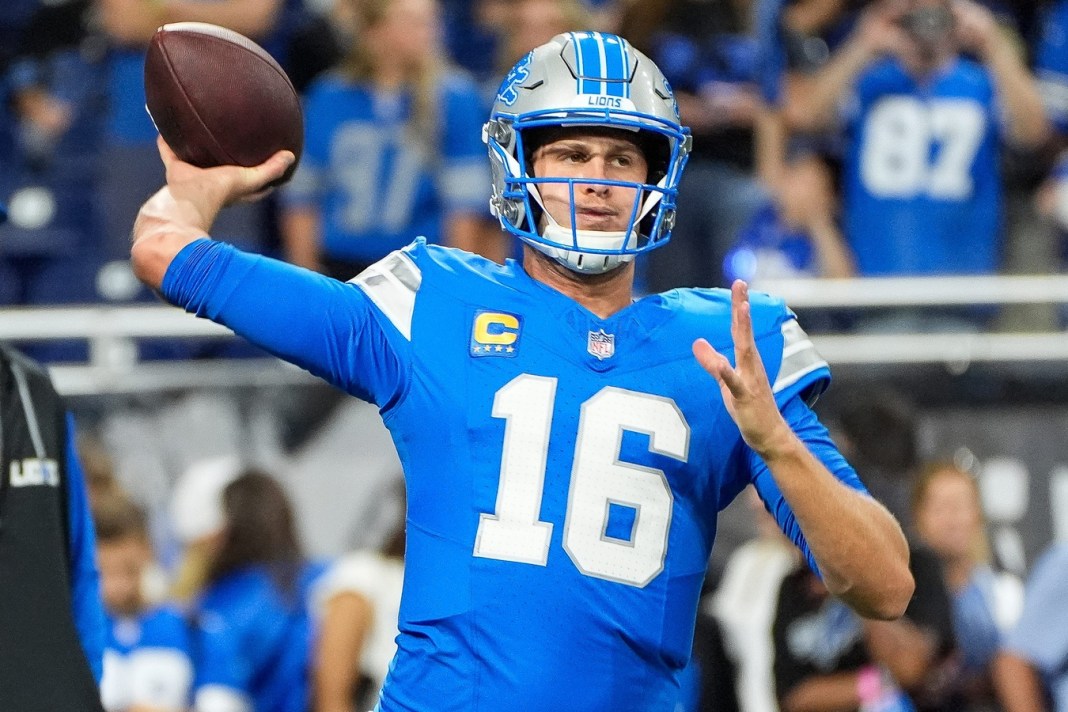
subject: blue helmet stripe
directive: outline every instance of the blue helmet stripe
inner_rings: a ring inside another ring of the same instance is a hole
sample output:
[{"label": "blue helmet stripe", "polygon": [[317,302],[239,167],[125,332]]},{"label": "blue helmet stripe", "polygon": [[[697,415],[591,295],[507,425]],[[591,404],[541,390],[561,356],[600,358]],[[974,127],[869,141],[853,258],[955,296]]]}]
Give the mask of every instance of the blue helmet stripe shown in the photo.
[{"label": "blue helmet stripe", "polygon": [[598,35],[599,44],[604,52],[606,72],[603,76],[612,81],[606,81],[606,92],[609,96],[626,97],[629,90],[629,82],[626,82],[627,72],[623,43],[614,37],[606,37]]},{"label": "blue helmet stripe", "polygon": [[[581,77],[597,77],[604,78],[604,67],[601,56],[600,43],[596,34],[592,33],[584,33],[577,41],[578,64]],[[585,94],[604,94],[605,82],[594,79],[584,79],[581,83],[579,92]]]}]

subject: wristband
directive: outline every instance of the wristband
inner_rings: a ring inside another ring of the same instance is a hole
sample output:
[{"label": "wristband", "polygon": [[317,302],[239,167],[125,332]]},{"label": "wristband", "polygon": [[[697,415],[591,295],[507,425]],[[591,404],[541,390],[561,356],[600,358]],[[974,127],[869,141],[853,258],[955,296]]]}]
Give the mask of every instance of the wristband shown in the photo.
[{"label": "wristband", "polygon": [[882,691],[882,673],[879,667],[875,665],[870,665],[857,670],[856,685],[858,698],[862,707],[866,705],[877,701],[881,697]]}]

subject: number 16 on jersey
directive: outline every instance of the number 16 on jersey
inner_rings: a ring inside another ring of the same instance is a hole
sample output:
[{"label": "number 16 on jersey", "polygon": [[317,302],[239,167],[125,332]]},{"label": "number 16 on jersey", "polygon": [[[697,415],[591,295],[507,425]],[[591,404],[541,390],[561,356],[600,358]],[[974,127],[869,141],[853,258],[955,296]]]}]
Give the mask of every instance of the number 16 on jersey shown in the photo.
[{"label": "number 16 on jersey", "polygon": [[[686,463],[691,430],[678,406],[669,398],[607,386],[582,404],[575,444],[562,546],[576,567],[585,575],[644,588],[663,570],[673,507],[673,494],[663,470],[619,461],[623,431],[647,433],[651,451]],[[495,513],[481,515],[473,551],[475,556],[545,566],[554,524],[539,519],[558,379],[521,373],[495,393],[492,416],[506,421]],[[606,533],[612,504],[630,508],[635,512],[629,539],[614,538]]]}]

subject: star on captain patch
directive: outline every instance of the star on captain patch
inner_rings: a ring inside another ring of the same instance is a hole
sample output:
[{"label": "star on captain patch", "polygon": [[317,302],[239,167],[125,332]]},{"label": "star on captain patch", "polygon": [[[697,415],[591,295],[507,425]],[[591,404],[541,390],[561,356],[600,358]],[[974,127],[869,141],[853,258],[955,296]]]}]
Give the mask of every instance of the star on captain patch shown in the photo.
[{"label": "star on captain patch", "polygon": [[608,334],[602,329],[588,332],[588,344],[587,349],[590,354],[601,360],[609,358],[614,355],[614,334]]}]

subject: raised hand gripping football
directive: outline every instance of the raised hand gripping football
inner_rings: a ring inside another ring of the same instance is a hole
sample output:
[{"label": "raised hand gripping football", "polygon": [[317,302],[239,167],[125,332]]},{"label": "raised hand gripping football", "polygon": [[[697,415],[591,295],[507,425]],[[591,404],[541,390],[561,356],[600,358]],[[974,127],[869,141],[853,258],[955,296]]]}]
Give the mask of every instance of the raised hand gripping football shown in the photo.
[{"label": "raised hand gripping football", "polygon": [[736,280],[731,287],[732,314],[731,331],[734,344],[736,365],[732,367],[728,359],[716,350],[704,339],[697,339],[693,345],[693,352],[700,365],[714,377],[719,385],[725,406],[737,425],[748,445],[761,455],[767,453],[793,434],[780,413],[754,338],[748,289],[744,281]]},{"label": "raised hand gripping football", "polygon": [[296,159],[290,151],[278,151],[263,163],[254,167],[231,166],[221,166],[210,168],[200,168],[180,160],[162,137],[157,137],[157,146],[166,170],[167,188],[173,197],[183,208],[184,222],[208,233],[217,214],[223,207],[239,201],[252,201],[260,198],[270,191],[270,185],[281,177]]}]

